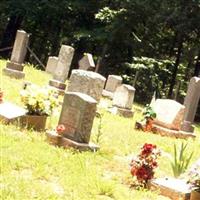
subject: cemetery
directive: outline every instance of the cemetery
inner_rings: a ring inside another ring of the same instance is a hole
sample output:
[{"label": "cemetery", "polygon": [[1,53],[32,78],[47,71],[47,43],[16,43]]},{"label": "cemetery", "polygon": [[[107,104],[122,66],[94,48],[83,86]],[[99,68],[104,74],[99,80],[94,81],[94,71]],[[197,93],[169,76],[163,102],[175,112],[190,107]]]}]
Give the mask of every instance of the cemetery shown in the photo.
[{"label": "cemetery", "polygon": [[[182,34],[171,24],[158,30],[160,36],[154,40],[148,41],[149,37],[145,36],[146,32],[155,30],[149,24],[160,17],[148,10],[156,9],[150,4],[148,9],[143,3],[123,1],[119,4],[112,0],[113,10],[103,1],[98,4],[94,3],[96,7],[90,14],[78,9],[80,1],[68,3],[64,1],[56,2],[61,5],[48,7],[46,3],[36,4],[32,11],[37,16],[41,8],[40,16],[45,17],[49,26],[42,23],[43,31],[35,18],[30,9],[26,11],[31,16],[19,15],[22,10],[16,10],[15,3],[11,9],[9,0],[8,4],[3,3],[6,9],[15,11],[8,14],[0,14],[3,19],[0,25],[7,24],[6,29],[0,29],[0,34],[3,38],[0,44],[0,132],[1,166],[0,198],[7,200],[29,199],[72,200],[175,200],[200,200],[200,56],[198,48],[194,45],[196,38],[196,29],[192,32],[192,26],[184,28],[194,34],[186,33]],[[135,19],[139,20],[144,16],[144,21],[135,27],[123,25]],[[140,7],[146,8],[151,19],[139,12]],[[83,24],[94,15],[95,20],[87,24]],[[173,40],[175,34],[174,44],[168,44],[165,40]],[[130,9],[135,8],[138,15],[134,15]],[[85,10],[92,10],[89,2]],[[158,2],[161,9],[167,5]],[[92,31],[85,30],[90,26],[94,26]],[[193,8],[199,4],[187,4]],[[53,26],[57,15],[57,27]],[[44,4],[49,9],[46,15]],[[189,36],[195,41],[190,44]],[[171,27],[167,32],[163,29]],[[54,32],[54,38],[49,37]],[[69,14],[66,19],[65,12]],[[167,9],[172,9],[169,4]],[[167,38],[172,33],[173,37]],[[146,23],[148,18],[148,30]],[[191,9],[192,14],[196,12]],[[156,35],[157,31],[151,33]]]}]

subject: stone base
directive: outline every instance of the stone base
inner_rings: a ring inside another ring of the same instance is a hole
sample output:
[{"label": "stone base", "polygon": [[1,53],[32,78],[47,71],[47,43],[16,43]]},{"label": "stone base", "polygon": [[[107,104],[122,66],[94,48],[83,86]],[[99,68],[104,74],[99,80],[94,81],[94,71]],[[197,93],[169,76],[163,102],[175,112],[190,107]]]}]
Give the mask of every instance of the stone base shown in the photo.
[{"label": "stone base", "polygon": [[112,100],[113,98],[114,93],[113,95],[113,93],[106,90],[103,90],[102,95],[104,97],[106,97]]},{"label": "stone base", "polygon": [[25,73],[21,71],[11,69],[7,68],[4,68],[3,70],[3,74],[9,76],[13,78],[20,79],[24,78],[25,77]]},{"label": "stone base", "polygon": [[196,136],[196,134],[191,132],[191,133],[179,130],[180,131],[168,129],[154,124],[153,125],[152,131],[155,133],[157,133],[163,136],[167,136],[179,138],[185,139],[186,138],[191,137],[195,138]]},{"label": "stone base", "polygon": [[66,84],[57,80],[53,79],[52,78],[49,82],[49,85],[57,89],[59,93],[60,94],[64,94],[66,88]]},{"label": "stone base", "polygon": [[113,107],[107,111],[111,112],[113,114],[122,116],[128,118],[129,118],[133,117],[133,113],[134,115],[133,111],[128,109],[116,107]]},{"label": "stone base", "polygon": [[194,130],[194,127],[191,122],[187,121],[183,121],[182,125],[181,126],[181,130],[187,132],[192,132],[193,134]]},{"label": "stone base", "polygon": [[150,184],[150,188],[153,190],[160,190],[161,195],[166,196],[172,199],[173,200],[179,200],[177,199],[185,200],[189,200],[190,198],[191,189],[191,185],[186,183],[186,181],[180,179],[170,178],[159,178],[161,179],[156,179],[151,181]]},{"label": "stone base", "polygon": [[6,65],[6,69],[7,68],[19,71],[23,71],[24,65],[22,64],[9,61],[8,61]]},{"label": "stone base", "polygon": [[80,143],[67,138],[57,134],[55,131],[47,131],[46,134],[48,142],[53,145],[65,148],[69,148],[71,147],[77,149],[81,151],[91,150],[92,151],[97,151],[99,148],[100,147],[92,143],[86,144],[88,143]]}]

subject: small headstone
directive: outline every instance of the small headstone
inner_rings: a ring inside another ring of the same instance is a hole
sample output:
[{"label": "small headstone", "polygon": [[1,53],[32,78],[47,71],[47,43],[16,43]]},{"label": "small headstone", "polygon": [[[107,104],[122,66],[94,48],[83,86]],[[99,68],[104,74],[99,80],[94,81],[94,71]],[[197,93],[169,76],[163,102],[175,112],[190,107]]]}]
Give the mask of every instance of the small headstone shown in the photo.
[{"label": "small headstone", "polygon": [[45,71],[49,73],[54,74],[54,72],[55,72],[58,61],[58,57],[52,56],[51,55],[48,59],[47,64]]},{"label": "small headstone", "polygon": [[132,106],[134,98],[135,90],[135,88],[129,85],[123,84],[117,88],[114,94],[113,101],[113,109],[112,107],[109,111],[114,114],[118,114],[123,116],[126,117],[132,117],[133,115]]},{"label": "small headstone", "polygon": [[8,102],[4,102],[0,104],[0,117],[1,121],[5,122],[6,123],[12,122],[13,121],[19,117],[20,117],[26,114],[27,110],[24,109],[18,106]]},{"label": "small headstone", "polygon": [[3,69],[4,74],[18,79],[23,78],[24,78],[25,75],[23,71],[24,66],[23,65],[24,60],[26,55],[28,42],[29,40],[29,34],[22,30],[18,30],[16,36],[13,49],[10,61],[7,62],[6,66],[7,67]]},{"label": "small headstone", "polygon": [[113,101],[113,106],[120,107],[120,108],[129,109],[131,110],[132,109],[133,99],[134,101],[135,88],[129,85],[125,84],[124,84],[120,86],[116,89],[116,90],[114,94]]},{"label": "small headstone", "polygon": [[53,76],[53,80],[52,78],[49,82],[49,85],[55,87],[59,89],[59,90],[64,92],[66,86],[65,83],[66,79],[67,79],[70,68],[74,53],[74,48],[70,46],[64,45],[62,45],[60,50],[56,67]]},{"label": "small headstone", "polygon": [[105,89],[103,91],[102,95],[104,96],[112,99],[115,91],[117,88],[118,87],[122,84],[122,78],[119,76],[113,75],[109,75],[106,83]]},{"label": "small headstone", "polygon": [[77,92],[66,92],[64,98],[62,109],[59,121],[59,124],[63,124],[65,127],[65,131],[63,132],[63,136],[79,143],[89,143],[93,122],[96,112],[96,104],[97,104],[96,100],[89,96],[85,94]]},{"label": "small headstone", "polygon": [[180,130],[181,123],[183,119],[185,108],[186,107],[179,103],[174,100],[168,99],[157,99],[152,105],[153,110],[155,111],[157,115],[155,121],[154,119],[154,124],[156,124],[162,127],[175,130]]},{"label": "small headstone", "polygon": [[192,126],[195,116],[197,110],[198,104],[200,97],[200,78],[196,77],[192,77],[194,78],[191,78],[188,88],[186,96],[184,103],[185,109],[184,120],[182,125],[181,130],[188,132],[194,131],[194,127]]},{"label": "small headstone", "polygon": [[103,89],[106,79],[101,75],[97,73],[89,71],[81,70],[72,70],[72,73],[70,77],[67,91],[70,92],[80,92],[88,95],[92,97],[97,101],[99,101],[101,97]]},{"label": "small headstone", "polygon": [[86,53],[84,55],[78,63],[79,65],[79,69],[86,70],[94,71],[95,67],[95,64],[93,59],[92,54]]},{"label": "small headstone", "polygon": [[106,91],[110,91],[110,92],[114,93],[118,86],[119,87],[122,83],[122,78],[119,76],[113,75],[109,75],[107,80],[105,89]]}]

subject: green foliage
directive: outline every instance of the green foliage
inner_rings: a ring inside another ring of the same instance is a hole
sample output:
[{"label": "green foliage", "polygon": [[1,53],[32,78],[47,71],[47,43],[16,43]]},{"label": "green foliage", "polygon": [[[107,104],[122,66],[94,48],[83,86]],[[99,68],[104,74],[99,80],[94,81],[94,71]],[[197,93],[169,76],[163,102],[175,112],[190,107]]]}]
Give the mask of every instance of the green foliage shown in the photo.
[{"label": "green foliage", "polygon": [[144,109],[143,111],[143,115],[145,119],[149,118],[153,118],[151,119],[156,118],[156,114],[152,107],[148,104],[147,104]]},{"label": "green foliage", "polygon": [[174,143],[174,152],[173,159],[171,161],[171,165],[173,172],[174,176],[177,177],[179,176],[186,171],[191,160],[193,155],[193,151],[190,155],[187,155],[187,143],[182,142],[181,145],[180,150]]}]

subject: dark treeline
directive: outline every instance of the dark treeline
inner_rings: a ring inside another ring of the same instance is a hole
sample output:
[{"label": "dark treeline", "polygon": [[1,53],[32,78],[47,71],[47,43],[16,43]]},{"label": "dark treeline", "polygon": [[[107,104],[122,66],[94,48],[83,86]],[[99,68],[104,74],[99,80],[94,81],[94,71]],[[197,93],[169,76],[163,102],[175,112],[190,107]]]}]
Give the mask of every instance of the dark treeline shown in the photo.
[{"label": "dark treeline", "polygon": [[[116,74],[123,75],[124,81],[130,84],[134,84],[137,90],[136,100],[145,103],[149,101],[154,91],[157,91],[159,96],[173,98],[178,86],[180,88],[179,92],[180,102],[185,94],[188,80],[193,76],[198,76],[200,72],[200,0],[103,0],[92,0],[88,1],[76,0],[0,0],[0,49],[13,45],[17,29],[22,29],[31,34],[29,45],[41,60],[45,64],[49,55],[58,55],[61,44],[65,44],[73,46],[76,50],[76,54],[73,68],[76,68],[76,59],[79,59],[84,52],[92,53],[99,68],[99,72],[106,76],[109,74]],[[0,56],[4,58],[9,58],[11,51],[0,52]],[[33,57],[28,54],[26,60],[31,63],[37,64]]]}]

